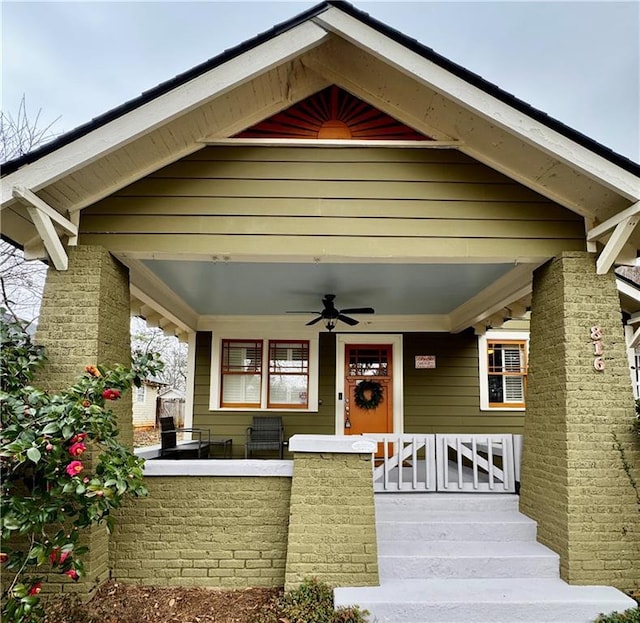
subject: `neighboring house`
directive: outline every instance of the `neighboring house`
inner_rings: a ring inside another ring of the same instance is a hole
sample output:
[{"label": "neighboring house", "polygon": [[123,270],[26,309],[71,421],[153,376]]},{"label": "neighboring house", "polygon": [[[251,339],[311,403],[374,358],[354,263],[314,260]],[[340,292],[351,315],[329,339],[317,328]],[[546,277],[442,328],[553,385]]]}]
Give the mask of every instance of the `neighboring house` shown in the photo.
[{"label": "neighboring house", "polygon": [[132,390],[133,408],[133,423],[134,427],[155,427],[157,424],[158,410],[158,400],[160,392],[164,389],[164,384],[158,381],[150,380],[143,380],[140,387],[137,387]]},{"label": "neighboring house", "polygon": [[[524,434],[520,508],[538,521],[540,538],[561,554],[563,577],[575,583],[610,583],[627,588],[638,583],[637,503],[623,465],[639,457],[630,432],[633,402],[628,356],[638,324],[624,340],[622,323],[638,321],[637,287],[612,273],[617,264],[633,263],[640,245],[640,167],[347,4],[327,2],[191,70],[3,167],[3,234],[24,247],[28,256],[47,256],[57,271],[50,271],[39,329],[39,338],[49,346],[52,366],[83,368],[86,357],[78,335],[88,334],[82,306],[97,305],[99,335],[110,335],[96,355],[106,361],[125,356],[130,311],[187,340],[190,347],[185,422],[233,440],[234,457],[242,457],[246,429],[257,414],[281,415],[287,436],[304,439],[292,449],[309,448],[304,435],[336,436],[372,433]],[[196,500],[228,498],[210,489],[183,505],[195,513]],[[57,333],[60,318],[83,330]],[[286,487],[274,496],[289,500]],[[360,381],[374,379],[366,392]],[[293,482],[291,500],[301,491]]]}]

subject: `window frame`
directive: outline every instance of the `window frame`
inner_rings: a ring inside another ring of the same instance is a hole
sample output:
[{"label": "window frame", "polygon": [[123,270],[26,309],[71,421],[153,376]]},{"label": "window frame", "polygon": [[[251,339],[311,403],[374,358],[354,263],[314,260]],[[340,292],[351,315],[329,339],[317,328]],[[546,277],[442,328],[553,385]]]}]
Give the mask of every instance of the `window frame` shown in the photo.
[{"label": "window frame", "polygon": [[147,397],[147,385],[143,381],[139,387],[135,387],[134,398],[134,404],[145,404]]},{"label": "window frame", "polygon": [[[251,408],[259,408],[261,402],[243,402],[224,404],[223,400],[224,392],[224,382],[226,377],[252,377],[259,376],[260,380],[260,385],[259,396],[261,401],[264,378],[264,343],[262,339],[248,338],[238,339],[232,338],[228,339],[226,338],[221,340],[220,347],[220,406],[226,408],[242,409]],[[239,371],[225,370],[225,347],[232,343],[248,345],[251,344],[259,348],[260,359],[259,368],[245,371]]]},{"label": "window frame", "polygon": [[[318,397],[319,339],[318,335],[301,335],[295,331],[268,331],[258,338],[255,331],[250,334],[243,331],[224,330],[224,333],[213,331],[211,358],[209,410],[225,412],[292,412],[301,413],[318,411],[319,401]],[[262,341],[262,351],[261,398],[259,406],[222,406],[222,341]],[[270,342],[308,343],[308,379],[307,406],[288,405],[269,406],[269,370]]]},{"label": "window frame", "polygon": [[[268,339],[268,367],[266,371],[267,393],[267,409],[274,409],[297,410],[304,409],[308,409],[309,391],[309,386],[310,348],[309,340],[275,339]],[[301,404],[293,403],[280,403],[272,402],[271,397],[271,381],[272,377],[285,377],[288,376],[306,376],[306,397],[305,402]],[[271,355],[272,345],[276,344],[281,345],[304,345],[302,349],[306,349],[306,372],[302,371],[295,372],[273,372],[271,364],[272,360]]]},{"label": "window frame", "polygon": [[492,405],[489,400],[489,386],[488,347],[491,342],[503,342],[524,343],[525,353],[525,370],[528,370],[529,352],[529,332],[525,331],[512,331],[490,330],[483,335],[479,336],[478,341],[479,378],[480,394],[480,411],[498,412],[502,411],[511,412],[522,412],[526,411],[526,389],[527,371],[522,375],[516,376],[524,376],[525,388],[525,399],[522,405],[518,402],[513,406],[508,406],[510,403],[501,403],[498,405]]}]

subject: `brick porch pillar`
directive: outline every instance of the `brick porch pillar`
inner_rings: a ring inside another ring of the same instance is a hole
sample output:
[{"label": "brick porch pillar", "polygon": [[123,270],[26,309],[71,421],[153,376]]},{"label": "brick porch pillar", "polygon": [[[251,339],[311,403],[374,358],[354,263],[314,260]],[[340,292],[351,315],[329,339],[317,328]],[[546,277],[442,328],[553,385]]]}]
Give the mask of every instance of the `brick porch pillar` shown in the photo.
[{"label": "brick porch pillar", "polygon": [[332,586],[374,586],[379,584],[372,468],[372,453],[376,445],[356,437],[339,437],[327,435],[296,435],[289,440],[289,448],[294,454],[294,469],[291,492],[288,541],[285,574],[285,590],[293,589],[306,579],[314,577]]},{"label": "brick porch pillar", "polygon": [[[130,365],[130,308],[128,270],[113,258],[104,248],[96,246],[80,246],[68,248],[69,269],[65,271],[48,270],[35,343],[45,345],[48,360],[35,384],[52,392],[72,385],[87,365],[108,364]],[[59,582],[62,590],[88,593],[109,576],[109,539],[105,527],[89,530],[87,540],[90,550],[84,559],[86,574],[84,581],[74,584],[64,576],[52,574],[48,581]],[[122,441],[131,447],[133,443],[132,405],[129,394],[122,399],[109,405],[118,416]]]},{"label": "brick porch pillar", "polygon": [[[623,590],[640,586],[640,509],[638,493],[624,467],[634,470],[639,487],[640,445],[632,430],[634,406],[618,295],[613,274],[596,275],[594,257],[588,253],[568,252],[555,258],[536,271],[534,276],[530,347],[530,370],[527,394],[520,509],[537,521],[539,539],[561,556],[561,576],[569,582],[576,584],[611,584]],[[591,331],[594,326],[601,327],[604,370],[594,368],[595,351]]]}]

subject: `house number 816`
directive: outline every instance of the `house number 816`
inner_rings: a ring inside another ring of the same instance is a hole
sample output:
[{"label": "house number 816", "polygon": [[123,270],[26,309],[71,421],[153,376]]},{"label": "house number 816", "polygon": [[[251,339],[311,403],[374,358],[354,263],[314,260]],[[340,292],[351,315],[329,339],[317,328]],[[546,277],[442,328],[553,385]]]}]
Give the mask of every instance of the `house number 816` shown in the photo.
[{"label": "house number 816", "polygon": [[592,326],[590,330],[590,338],[591,338],[594,350],[594,362],[593,364],[596,371],[603,371],[605,368],[605,364],[603,356],[602,329],[598,326]]}]

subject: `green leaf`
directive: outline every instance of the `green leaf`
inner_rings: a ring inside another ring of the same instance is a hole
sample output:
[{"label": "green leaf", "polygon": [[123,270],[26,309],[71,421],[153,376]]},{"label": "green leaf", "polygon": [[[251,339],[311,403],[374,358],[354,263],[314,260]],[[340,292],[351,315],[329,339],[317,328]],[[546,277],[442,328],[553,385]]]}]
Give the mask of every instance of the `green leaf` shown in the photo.
[{"label": "green leaf", "polygon": [[28,458],[34,463],[38,463],[41,458],[41,454],[37,447],[32,447],[28,449],[26,453]]},{"label": "green leaf", "polygon": [[59,425],[55,422],[52,422],[48,424],[42,429],[42,433],[46,435],[49,434],[53,434],[59,431],[60,429]]}]

